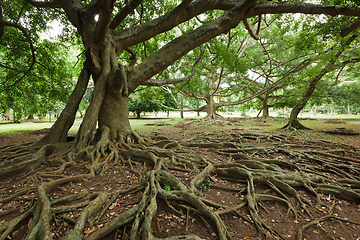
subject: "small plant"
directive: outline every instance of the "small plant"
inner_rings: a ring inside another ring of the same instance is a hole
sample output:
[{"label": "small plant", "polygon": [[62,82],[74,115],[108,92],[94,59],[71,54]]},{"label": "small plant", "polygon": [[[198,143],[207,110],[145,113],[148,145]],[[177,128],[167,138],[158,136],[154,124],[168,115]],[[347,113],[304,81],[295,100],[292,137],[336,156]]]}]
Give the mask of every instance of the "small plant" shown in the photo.
[{"label": "small plant", "polygon": [[209,175],[207,175],[204,181],[198,184],[195,184],[195,186],[199,191],[203,189],[204,190],[206,190],[210,188],[211,184],[210,181],[211,183],[211,179]]},{"label": "small plant", "polygon": [[164,188],[164,190],[170,191],[171,190],[170,186],[165,184],[163,188]]}]

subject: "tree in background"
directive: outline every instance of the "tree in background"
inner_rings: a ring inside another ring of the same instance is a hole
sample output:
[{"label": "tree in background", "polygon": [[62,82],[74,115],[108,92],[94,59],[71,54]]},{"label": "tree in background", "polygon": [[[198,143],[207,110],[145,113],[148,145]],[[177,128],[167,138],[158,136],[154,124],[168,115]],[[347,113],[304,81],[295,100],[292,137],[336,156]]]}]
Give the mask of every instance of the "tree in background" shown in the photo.
[{"label": "tree in background", "polygon": [[153,87],[151,88],[146,88],[136,92],[129,97],[128,102],[128,110],[136,114],[137,118],[140,118],[142,112],[150,112],[169,111],[169,108],[175,108],[176,104],[175,102],[169,93],[160,88]]},{"label": "tree in background", "polygon": [[352,58],[353,54],[353,51],[348,51],[348,54],[344,53],[348,59],[346,61],[340,62],[338,61],[340,57],[349,47],[352,42],[356,39],[357,35],[353,35],[346,40],[343,40],[342,42],[331,48],[328,54],[329,55],[326,59],[330,58],[325,65],[323,64],[315,70],[316,75],[311,77],[311,81],[309,83],[308,87],[303,95],[300,100],[292,110],[290,114],[289,122],[282,128],[287,128],[292,127],[298,129],[308,129],[304,126],[298,121],[298,116],[301,111],[305,106],[311,97],[316,88],[316,86],[321,79],[328,73],[335,70],[336,68],[340,68],[345,65],[346,65],[350,62],[359,62],[360,60],[356,58]]},{"label": "tree in background", "polygon": [[360,85],[359,81],[343,81],[340,85],[336,86],[332,86],[328,87],[327,91],[330,102],[330,103],[334,105],[332,107],[336,106],[336,108],[340,109],[341,112],[346,112],[350,114],[349,108],[354,110],[351,111],[354,113],[359,113],[360,111]]}]

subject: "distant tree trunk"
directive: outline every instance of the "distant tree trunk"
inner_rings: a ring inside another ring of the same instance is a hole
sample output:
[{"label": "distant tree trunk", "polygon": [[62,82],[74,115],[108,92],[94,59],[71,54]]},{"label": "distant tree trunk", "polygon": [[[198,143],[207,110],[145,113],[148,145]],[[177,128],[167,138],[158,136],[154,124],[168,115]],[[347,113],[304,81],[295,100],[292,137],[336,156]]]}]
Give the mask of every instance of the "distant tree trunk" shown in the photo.
[{"label": "distant tree trunk", "polygon": [[27,120],[31,120],[35,118],[34,117],[32,114],[30,114],[27,119]]},{"label": "distant tree trunk", "polygon": [[324,74],[320,74],[318,75],[311,81],[307,90],[303,96],[300,100],[292,110],[290,114],[290,117],[288,123],[282,128],[294,127],[292,128],[301,129],[309,129],[301,124],[298,120],[298,116],[301,111],[305,106],[309,100],[316,87],[317,82],[320,80],[325,73]]},{"label": "distant tree trunk", "polygon": [[310,129],[306,127],[299,122],[297,116],[298,118],[298,115],[301,111],[304,108],[301,105],[297,104],[297,106],[292,109],[288,123],[282,128],[292,127],[298,129]]},{"label": "distant tree trunk", "polygon": [[184,118],[183,104],[183,99],[181,99],[181,106],[180,117],[183,118]]},{"label": "distant tree trunk", "polygon": [[167,118],[169,118],[169,111],[167,111]]},{"label": "distant tree trunk", "polygon": [[284,110],[284,115],[287,115],[288,114],[288,110],[285,106],[284,108],[283,112]]},{"label": "distant tree trunk", "polygon": [[317,112],[318,106],[315,105],[313,113],[314,116],[316,116]]},{"label": "distant tree trunk", "polygon": [[262,100],[262,118],[266,118],[265,119],[269,117],[269,111],[268,100],[269,94],[267,91],[264,95],[264,96]]},{"label": "distant tree trunk", "polygon": [[331,104],[330,109],[330,116],[334,115],[333,114],[334,108],[333,104]]},{"label": "distant tree trunk", "polygon": [[11,110],[10,108],[8,109],[7,109],[5,114],[4,121],[10,121],[11,120],[10,116]]},{"label": "distant tree trunk", "polygon": [[136,111],[136,115],[139,120],[141,117],[141,111],[137,109]]},{"label": "distant tree trunk", "polygon": [[347,112],[349,116],[351,113],[351,109],[349,103],[347,106],[348,111]]}]

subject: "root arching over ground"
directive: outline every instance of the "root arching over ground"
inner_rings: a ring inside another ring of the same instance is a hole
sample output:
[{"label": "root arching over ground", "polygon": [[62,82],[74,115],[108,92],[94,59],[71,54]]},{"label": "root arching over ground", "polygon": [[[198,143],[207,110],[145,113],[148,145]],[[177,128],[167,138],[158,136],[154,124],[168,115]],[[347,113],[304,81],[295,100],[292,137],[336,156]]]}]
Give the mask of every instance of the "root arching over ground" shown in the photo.
[{"label": "root arching over ground", "polygon": [[[358,149],[347,145],[323,141],[300,140],[285,133],[276,135],[248,133],[234,129],[208,133],[192,132],[189,138],[172,139],[160,132],[153,131],[142,140],[136,135],[140,143],[130,143],[123,140],[117,142],[110,140],[108,132],[104,131],[96,145],[89,146],[73,156],[70,151],[70,143],[46,145],[41,147],[25,144],[0,148],[1,160],[0,239],[218,239],[303,239],[311,233],[337,240],[340,233],[332,230],[340,224],[352,238],[360,237],[359,221],[343,214],[341,210],[345,201],[348,205],[360,203],[360,154]],[[284,229],[279,221],[291,222],[291,229]],[[277,207],[282,210],[277,220],[272,213]]]}]

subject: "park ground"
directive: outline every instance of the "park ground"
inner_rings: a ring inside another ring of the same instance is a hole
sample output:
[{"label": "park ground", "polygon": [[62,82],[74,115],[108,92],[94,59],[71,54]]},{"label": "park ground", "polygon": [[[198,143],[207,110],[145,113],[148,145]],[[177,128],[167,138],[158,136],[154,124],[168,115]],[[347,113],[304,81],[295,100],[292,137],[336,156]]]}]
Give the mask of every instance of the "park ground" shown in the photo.
[{"label": "park ground", "polygon": [[[131,119],[132,128],[145,137],[155,137],[165,140],[169,139],[178,141],[180,147],[168,149],[172,151],[202,157],[215,163],[223,163],[228,161],[228,157],[218,153],[214,145],[189,145],[196,139],[201,139],[204,144],[208,138],[210,143],[214,143],[210,139],[219,139],[226,136],[242,139],[241,145],[258,150],[249,153],[253,157],[270,157],[266,155],[268,149],[281,146],[297,147],[303,144],[301,148],[307,150],[305,146],[310,146],[308,150],[319,151],[325,149],[340,147],[350,149],[358,154],[360,150],[360,135],[352,135],[336,134],[337,129],[347,129],[360,134],[360,121],[356,119],[341,120],[311,119],[300,121],[312,130],[301,131],[292,129],[285,131],[279,129],[286,124],[286,119],[280,118],[273,118],[266,120],[251,118],[236,118],[234,125],[209,125],[189,124],[197,118],[195,116],[187,119],[147,116],[142,119]],[[270,200],[265,200],[261,202],[260,216],[263,222],[274,229],[285,239],[298,239],[300,232],[303,240],[318,239],[360,240],[360,202],[341,200],[329,195],[323,194],[322,199],[324,206],[308,206],[311,215],[306,214],[297,206],[300,216],[297,220],[283,203]],[[199,215],[192,212],[176,212],[168,207],[170,205],[159,199],[159,208],[152,224],[155,236],[160,237],[188,234],[195,234],[205,239],[217,239],[211,229]],[[55,200],[68,194],[75,194],[83,192],[104,191],[114,191],[138,182],[138,176],[136,171],[124,171],[123,165],[119,163],[111,166],[94,180],[87,182],[65,185],[52,193],[50,198]],[[201,192],[201,197],[209,200],[221,206],[226,206],[230,207],[240,205],[244,201],[244,197],[241,193],[243,183],[239,181],[219,179],[215,174],[199,188]],[[13,124],[0,125],[0,146],[22,143],[41,138],[46,132],[51,123],[29,123],[17,124],[22,131],[17,131]],[[239,215],[233,214],[222,214],[222,220],[235,239],[260,239],[247,209],[239,208]],[[85,234],[89,234],[96,229],[100,229],[123,211],[139,200],[141,195],[137,193],[122,195],[117,195],[113,201],[102,213],[94,227],[85,230]],[[18,215],[27,207],[20,203],[27,202],[26,198],[31,198],[33,193],[29,193],[21,198],[4,203],[0,203],[0,226]],[[75,219],[80,210],[76,210],[56,216],[56,228],[54,223],[53,239],[63,236],[73,227],[71,219]],[[13,191],[17,191],[22,188],[31,188],[30,181],[22,179],[21,176],[14,176],[1,181],[0,199],[9,196],[8,190],[11,185]],[[103,239],[128,239],[131,225],[116,231]],[[183,183],[188,184],[193,172],[169,168],[168,170],[180,179]],[[10,235],[11,239],[21,239],[31,221],[20,224],[14,232]],[[256,186],[257,193],[277,195],[264,186]],[[68,169],[66,174],[73,175],[83,171],[80,163],[76,168]],[[299,190],[302,195],[314,200],[305,190]],[[75,134],[76,128],[70,133]],[[271,156],[277,158],[284,156]]]}]

